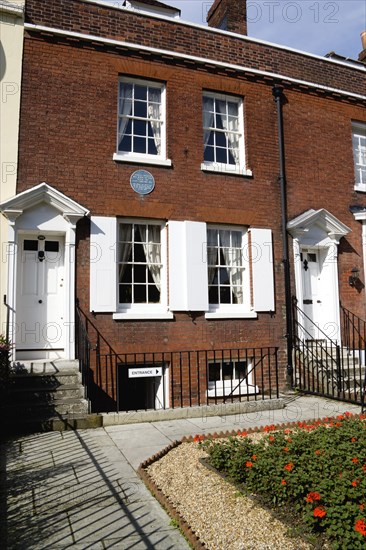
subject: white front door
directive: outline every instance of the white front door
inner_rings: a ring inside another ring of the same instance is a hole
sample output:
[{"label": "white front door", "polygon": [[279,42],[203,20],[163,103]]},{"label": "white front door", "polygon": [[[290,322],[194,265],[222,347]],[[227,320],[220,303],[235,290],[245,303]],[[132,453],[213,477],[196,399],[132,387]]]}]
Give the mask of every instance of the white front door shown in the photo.
[{"label": "white front door", "polygon": [[334,273],[337,262],[336,247],[332,247],[315,249],[309,248],[303,248],[301,253],[302,269],[302,282],[303,296],[302,305],[299,304],[306,316],[303,321],[305,332],[305,339],[323,339],[327,337],[336,340],[339,332],[337,312],[337,302],[335,298],[335,286]]},{"label": "white front door", "polygon": [[64,238],[45,234],[41,236],[27,235],[19,238],[16,313],[16,349],[21,351],[30,353],[30,358],[41,358],[48,357],[53,358],[62,356],[65,347],[64,298],[65,285],[64,276]]}]

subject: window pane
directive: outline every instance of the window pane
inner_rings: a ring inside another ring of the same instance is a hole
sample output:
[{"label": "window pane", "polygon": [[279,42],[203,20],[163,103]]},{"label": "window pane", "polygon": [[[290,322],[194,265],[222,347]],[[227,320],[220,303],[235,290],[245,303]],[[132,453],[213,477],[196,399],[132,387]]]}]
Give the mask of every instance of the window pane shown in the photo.
[{"label": "window pane", "polygon": [[119,288],[119,302],[124,304],[131,303],[132,301],[132,286],[130,285],[120,285]]},{"label": "window pane", "polygon": [[228,113],[231,117],[232,116],[238,117],[238,104],[233,102],[230,102],[230,100],[227,104],[228,109]]},{"label": "window pane", "polygon": [[219,304],[218,293],[218,286],[211,286],[209,289],[209,303],[212,304]]},{"label": "window pane", "polygon": [[37,251],[38,249],[38,240],[24,240],[24,250],[27,251]]},{"label": "window pane", "polygon": [[227,147],[227,140],[224,132],[215,132],[216,147]]},{"label": "window pane", "polygon": [[149,285],[148,288],[148,299],[149,303],[159,303],[160,301],[160,293],[156,286],[154,285]]},{"label": "window pane", "polygon": [[147,118],[147,103],[136,101],[134,105],[134,116],[136,117]]},{"label": "window pane", "polygon": [[223,362],[222,367],[223,380],[229,380],[233,379],[233,363],[231,362]]},{"label": "window pane", "polygon": [[[150,139],[148,139],[148,154],[150,154],[157,155],[158,153],[157,147],[154,139],[152,138]],[[158,143],[160,143],[159,141]]]},{"label": "window pane", "polygon": [[215,158],[214,157],[214,147],[210,146],[206,146],[204,152],[204,160],[208,162],[214,162]]},{"label": "window pane", "polygon": [[235,363],[235,378],[239,380],[245,379],[247,375],[247,365],[246,361],[239,361]]},{"label": "window pane", "polygon": [[144,285],[134,285],[133,292],[134,290],[134,303],[145,303],[147,302],[146,297],[146,286]]},{"label": "window pane", "polygon": [[48,252],[59,252],[59,242],[57,241],[46,241],[45,244],[45,251]]},{"label": "window pane", "polygon": [[146,262],[146,258],[144,249],[142,244],[136,243],[134,246],[134,253],[133,260],[136,264],[136,262],[144,263]]},{"label": "window pane", "polygon": [[212,363],[210,364],[209,365],[209,381],[220,381],[221,377],[220,376],[220,363]]},{"label": "window pane", "polygon": [[134,120],[134,125],[133,130],[134,134],[141,136],[146,136],[146,123],[145,121],[137,120],[135,122]]},{"label": "window pane", "polygon": [[223,304],[230,304],[231,302],[231,294],[230,287],[220,287],[220,303]]},{"label": "window pane", "polygon": [[135,238],[134,236],[135,242],[146,242],[146,225],[138,224],[137,224],[133,227],[135,227]]},{"label": "window pane", "polygon": [[134,93],[135,100],[147,100],[147,88],[148,87],[135,84],[134,90],[135,94]]},{"label": "window pane", "polygon": [[221,148],[217,148],[216,151],[216,162],[224,164],[227,164],[227,153],[226,149]]},{"label": "window pane", "polygon": [[220,268],[219,273],[220,271],[220,284],[229,284],[230,282],[230,281],[227,269],[225,268]]},{"label": "window pane", "polygon": [[119,227],[119,240],[123,242],[131,242],[132,236],[132,225],[130,224],[121,224]]},{"label": "window pane", "polygon": [[132,265],[125,264],[121,264],[119,269],[120,281],[122,283],[132,283]]},{"label": "window pane", "polygon": [[148,95],[149,103],[155,103],[160,104],[161,102],[161,89],[160,89],[149,87],[148,91]]},{"label": "window pane", "polygon": [[205,97],[204,95],[203,100],[203,110],[206,111],[213,112],[214,108],[214,99],[210,97]]},{"label": "window pane", "polygon": [[146,266],[144,265],[137,265],[139,264],[135,265],[134,266],[133,270],[134,274],[134,283],[146,283]]},{"label": "window pane", "polygon": [[130,152],[131,150],[132,143],[131,138],[131,136],[125,136],[119,141],[119,145],[118,147],[119,151]]},{"label": "window pane", "polygon": [[133,139],[133,151],[139,153],[146,153],[146,140],[145,138],[135,137]]}]

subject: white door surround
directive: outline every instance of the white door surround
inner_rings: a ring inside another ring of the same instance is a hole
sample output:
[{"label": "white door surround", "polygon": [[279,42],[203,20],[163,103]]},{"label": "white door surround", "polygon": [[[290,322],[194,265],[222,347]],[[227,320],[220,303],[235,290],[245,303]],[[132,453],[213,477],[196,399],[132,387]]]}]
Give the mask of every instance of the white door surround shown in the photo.
[{"label": "white door surround", "polygon": [[296,296],[299,308],[312,320],[316,327],[304,317],[299,321],[304,328],[302,336],[305,339],[322,339],[326,337],[340,341],[339,287],[338,282],[338,247],[340,239],[351,231],[348,227],[325,209],[315,210],[311,209],[294,219],[288,223],[288,230],[293,238],[294,264],[296,291]]},{"label": "white door surround", "polygon": [[[75,250],[76,224],[78,220],[89,214],[88,210],[46,183],[42,183],[15,196],[0,204],[0,210],[9,221],[9,231],[6,258],[8,266],[8,275],[7,302],[10,307],[10,341],[15,344],[13,351],[13,359],[51,359],[58,358],[75,359],[74,339],[75,305]],[[49,294],[46,305],[41,314],[45,293],[35,286],[40,283],[47,286]],[[24,240],[28,249],[35,248],[37,243],[37,251],[27,250],[28,265],[24,265]],[[28,287],[21,289],[19,286],[26,272],[29,283]],[[31,302],[36,298],[35,306],[39,306],[33,317],[30,312]],[[20,304],[24,290],[27,297],[24,303]],[[35,344],[37,339],[41,341],[39,347]],[[42,261],[42,251],[47,258]],[[57,297],[53,296],[57,288]]]}]

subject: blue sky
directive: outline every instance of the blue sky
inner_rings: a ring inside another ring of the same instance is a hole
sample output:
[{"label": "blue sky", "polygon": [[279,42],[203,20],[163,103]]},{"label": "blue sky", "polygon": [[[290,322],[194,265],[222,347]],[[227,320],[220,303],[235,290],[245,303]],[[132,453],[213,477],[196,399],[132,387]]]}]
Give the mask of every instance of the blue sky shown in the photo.
[{"label": "blue sky", "polygon": [[[291,47],[319,55],[324,55],[331,51],[356,60],[362,48],[360,33],[366,29],[366,0],[247,0],[248,35],[257,38]],[[182,18],[186,20],[205,25],[205,16],[213,1],[191,0],[172,0],[164,2],[182,10]]]}]

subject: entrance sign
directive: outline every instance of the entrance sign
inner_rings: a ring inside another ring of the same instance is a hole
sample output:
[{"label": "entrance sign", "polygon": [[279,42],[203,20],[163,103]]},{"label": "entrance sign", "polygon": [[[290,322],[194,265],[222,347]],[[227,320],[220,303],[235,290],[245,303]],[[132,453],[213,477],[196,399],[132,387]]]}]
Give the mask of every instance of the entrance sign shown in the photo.
[{"label": "entrance sign", "polygon": [[129,368],[128,371],[128,377],[131,378],[146,378],[153,377],[162,376],[162,367],[149,367],[147,368]]},{"label": "entrance sign", "polygon": [[155,185],[155,181],[153,175],[149,172],[145,170],[137,170],[131,175],[130,180],[130,184],[133,190],[137,193],[141,195],[146,195],[150,193],[154,190]]}]

